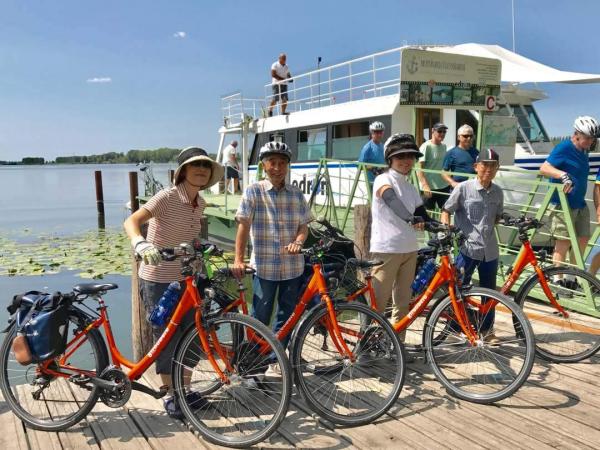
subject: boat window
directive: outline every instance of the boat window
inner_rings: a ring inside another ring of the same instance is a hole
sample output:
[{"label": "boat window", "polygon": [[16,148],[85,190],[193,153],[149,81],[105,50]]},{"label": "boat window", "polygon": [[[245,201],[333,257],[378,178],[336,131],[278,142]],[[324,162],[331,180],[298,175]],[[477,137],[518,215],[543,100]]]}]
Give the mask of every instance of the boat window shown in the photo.
[{"label": "boat window", "polygon": [[297,161],[314,161],[326,157],[326,150],[327,128],[318,128],[320,129],[299,130],[297,138]]},{"label": "boat window", "polygon": [[350,160],[354,161],[358,160],[359,155],[362,148],[369,139],[369,121],[363,121],[359,122],[355,122],[333,125],[332,154],[332,159]]},{"label": "boat window", "polygon": [[[532,105],[525,105],[515,104],[510,106],[513,109],[514,113],[518,120],[519,124],[528,140],[531,142],[548,142],[549,139],[543,127],[542,127],[537,114]],[[520,132],[517,135],[517,142],[525,142]]]}]

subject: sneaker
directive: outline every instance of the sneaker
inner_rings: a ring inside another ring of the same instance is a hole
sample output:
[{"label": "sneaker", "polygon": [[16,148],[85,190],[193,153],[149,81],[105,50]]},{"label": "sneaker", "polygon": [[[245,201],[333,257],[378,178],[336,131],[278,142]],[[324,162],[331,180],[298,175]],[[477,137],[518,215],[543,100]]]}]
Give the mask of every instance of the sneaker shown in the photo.
[{"label": "sneaker", "polygon": [[493,331],[494,330],[490,330],[483,338],[484,343],[491,345],[496,345],[500,343],[501,339],[497,337]]},{"label": "sneaker", "polygon": [[573,296],[573,294],[571,286],[571,281],[569,280],[562,279],[555,281],[555,284],[560,287],[557,291],[557,293],[562,295],[567,298],[569,298]]},{"label": "sneaker", "polygon": [[182,420],[184,417],[183,413],[181,410],[175,395],[164,400],[163,403],[166,412],[169,417],[179,420]]},{"label": "sneaker", "polygon": [[256,374],[258,375],[254,375],[243,377],[241,381],[241,385],[248,389],[253,390],[262,390],[260,385],[263,380],[264,380],[265,376],[264,374]]},{"label": "sneaker", "polygon": [[[178,401],[176,397],[172,396],[164,400],[163,404],[168,416],[175,419],[181,420],[185,417],[181,409]],[[195,411],[206,407],[210,404],[197,392],[190,392],[185,395],[186,403]]]},{"label": "sneaker", "polygon": [[272,364],[269,364],[269,365],[264,375],[268,378],[280,378],[282,375],[280,365],[276,363]]},{"label": "sneaker", "polygon": [[268,112],[268,117],[272,117],[273,116],[273,112],[271,111]]}]

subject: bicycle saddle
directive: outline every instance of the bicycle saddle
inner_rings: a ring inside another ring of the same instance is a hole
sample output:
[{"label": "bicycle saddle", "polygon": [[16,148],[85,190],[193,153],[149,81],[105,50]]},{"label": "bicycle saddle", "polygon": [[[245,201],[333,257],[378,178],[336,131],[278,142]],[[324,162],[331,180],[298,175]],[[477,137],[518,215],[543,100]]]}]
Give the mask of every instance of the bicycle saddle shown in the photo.
[{"label": "bicycle saddle", "polygon": [[113,283],[81,283],[73,287],[73,291],[78,294],[86,295],[99,293],[100,292],[114,289],[118,288],[118,285]]}]

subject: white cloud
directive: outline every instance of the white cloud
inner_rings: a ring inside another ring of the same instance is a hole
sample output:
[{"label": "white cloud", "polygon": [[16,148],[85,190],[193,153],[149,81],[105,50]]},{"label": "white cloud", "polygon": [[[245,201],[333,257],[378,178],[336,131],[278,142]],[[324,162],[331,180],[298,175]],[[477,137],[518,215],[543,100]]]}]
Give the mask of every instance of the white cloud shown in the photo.
[{"label": "white cloud", "polygon": [[185,31],[178,31],[173,34],[174,39],[175,38],[177,38],[181,39],[185,38],[187,34],[186,33]]},{"label": "white cloud", "polygon": [[91,78],[87,79],[87,83],[111,83],[112,81],[113,80],[109,77],[93,77],[95,78]]}]

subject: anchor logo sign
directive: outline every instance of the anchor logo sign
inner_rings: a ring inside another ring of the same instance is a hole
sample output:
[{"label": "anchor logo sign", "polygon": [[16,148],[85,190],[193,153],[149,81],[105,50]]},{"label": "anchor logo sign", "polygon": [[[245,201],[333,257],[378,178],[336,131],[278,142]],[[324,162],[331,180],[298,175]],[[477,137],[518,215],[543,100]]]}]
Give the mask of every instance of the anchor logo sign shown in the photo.
[{"label": "anchor logo sign", "polygon": [[405,66],[407,71],[411,74],[417,73],[419,66],[416,56],[413,56],[411,60]]}]

